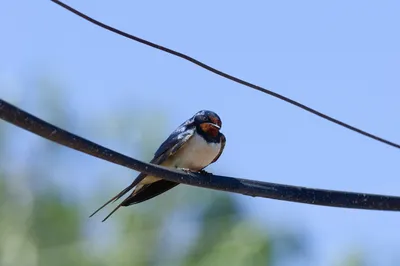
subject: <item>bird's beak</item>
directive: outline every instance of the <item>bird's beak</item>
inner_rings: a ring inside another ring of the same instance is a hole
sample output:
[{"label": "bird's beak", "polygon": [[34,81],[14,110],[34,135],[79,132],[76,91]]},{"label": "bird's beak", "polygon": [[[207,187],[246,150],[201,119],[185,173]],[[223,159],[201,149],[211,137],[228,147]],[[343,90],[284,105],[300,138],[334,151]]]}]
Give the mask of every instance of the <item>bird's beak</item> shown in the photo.
[{"label": "bird's beak", "polygon": [[219,130],[221,127],[214,123],[206,123],[213,127]]}]

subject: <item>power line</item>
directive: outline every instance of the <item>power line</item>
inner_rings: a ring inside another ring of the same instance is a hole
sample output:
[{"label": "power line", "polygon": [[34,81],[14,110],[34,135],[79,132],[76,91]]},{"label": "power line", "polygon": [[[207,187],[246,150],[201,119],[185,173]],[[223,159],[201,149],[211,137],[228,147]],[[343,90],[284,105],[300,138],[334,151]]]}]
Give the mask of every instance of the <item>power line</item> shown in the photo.
[{"label": "power line", "polygon": [[[57,143],[107,161],[150,175],[159,177],[169,181],[205,188],[230,192],[256,197],[260,197],[286,201],[326,206],[359,209],[391,211],[400,211],[400,197],[359,193],[317,189],[286,185],[224,176],[214,175],[210,178],[206,178],[200,174],[188,174],[177,170],[173,170],[140,161],[111,150],[78,136],[66,131],[40,119],[0,99],[0,118],[8,122],[42,137]],[[260,167],[260,174],[264,173],[266,170]]]},{"label": "power line", "polygon": [[149,41],[127,33],[105,24],[88,16],[69,6],[57,0],[50,0],[53,2],[86,20],[100,27],[135,41],[165,52],[171,54],[188,61],[211,72],[230,80],[262,92],[270,95],[300,108],[331,122],[370,138],[393,147],[400,149],[400,144],[395,143],[360,129],[343,122],[309,107],[289,98],[277,93],[241,79],[214,68],[196,59],[187,55]]}]

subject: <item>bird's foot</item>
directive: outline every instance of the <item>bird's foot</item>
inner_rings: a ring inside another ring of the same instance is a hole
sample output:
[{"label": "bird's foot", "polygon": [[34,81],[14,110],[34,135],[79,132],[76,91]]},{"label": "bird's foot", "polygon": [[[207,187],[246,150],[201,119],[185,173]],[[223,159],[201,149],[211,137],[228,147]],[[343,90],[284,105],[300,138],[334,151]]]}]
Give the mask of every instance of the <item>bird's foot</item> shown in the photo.
[{"label": "bird's foot", "polygon": [[178,169],[187,173],[196,173],[204,175],[213,175],[213,174],[202,169],[203,170],[199,170],[197,171],[186,168],[178,168]]},{"label": "bird's foot", "polygon": [[186,168],[178,168],[181,170],[186,173],[191,174],[193,173],[198,174],[204,175],[208,177],[209,177],[209,182],[213,181],[212,180],[212,178],[213,174],[202,169],[203,170],[196,171]]},{"label": "bird's foot", "polygon": [[202,169],[203,170],[198,171],[199,174],[206,175],[213,175],[213,174]]},{"label": "bird's foot", "polygon": [[213,174],[202,169],[203,170],[201,170],[197,172],[208,177],[209,180],[207,181],[211,182],[212,180]]},{"label": "bird's foot", "polygon": [[194,173],[195,173],[197,172],[187,168],[177,168],[180,170],[184,172],[189,174]]}]

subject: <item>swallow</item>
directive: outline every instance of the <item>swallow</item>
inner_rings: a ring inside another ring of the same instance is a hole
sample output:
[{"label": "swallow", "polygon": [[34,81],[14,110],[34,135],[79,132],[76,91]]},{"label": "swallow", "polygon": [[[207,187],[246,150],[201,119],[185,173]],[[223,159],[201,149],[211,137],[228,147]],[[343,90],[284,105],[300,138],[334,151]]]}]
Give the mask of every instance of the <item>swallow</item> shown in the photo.
[{"label": "swallow", "polygon": [[[224,149],[226,141],[225,137],[220,131],[222,123],[220,118],[216,113],[206,110],[201,110],[192,117],[180,125],[161,145],[155,153],[153,158],[150,163],[172,168],[182,169],[186,171],[201,172],[205,172],[203,169],[218,160]],[[90,218],[110,203],[116,201],[133,189],[132,193],[125,199],[107,216],[103,220],[103,222],[122,206],[126,207],[132,205],[143,202],[159,195],[177,186],[179,183],[169,181],[142,173],[140,173],[132,183],[90,215]]]}]

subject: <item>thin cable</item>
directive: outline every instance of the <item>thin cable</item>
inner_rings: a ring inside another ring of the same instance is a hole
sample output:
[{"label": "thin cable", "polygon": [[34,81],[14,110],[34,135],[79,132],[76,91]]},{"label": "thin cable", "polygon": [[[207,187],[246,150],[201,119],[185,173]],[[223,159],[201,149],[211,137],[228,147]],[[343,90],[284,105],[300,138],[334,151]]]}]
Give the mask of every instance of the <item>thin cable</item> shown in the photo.
[{"label": "thin cable", "polygon": [[[116,152],[59,128],[36,117],[0,99],[0,118],[8,122],[42,137],[57,143],[110,162],[147,174],[159,177],[169,181],[205,188],[230,192],[257,197],[317,205],[347,208],[376,210],[393,211],[400,211],[400,197],[359,193],[317,189],[286,185],[231,177],[215,175],[205,177],[200,174],[189,174],[159,166],[143,162]],[[264,169],[260,167],[260,174],[264,174]]]},{"label": "thin cable", "polygon": [[262,92],[282,100],[320,117],[334,123],[353,131],[375,140],[400,149],[400,144],[395,143],[350,125],[318,111],[291,99],[277,93],[264,88],[223,72],[197,60],[192,57],[146,40],[119,30],[96,20],[57,0],[50,0],[53,2],[86,20],[100,27],[125,37],[138,42],[173,55],[188,61],[192,63],[218,75],[238,83]]}]

